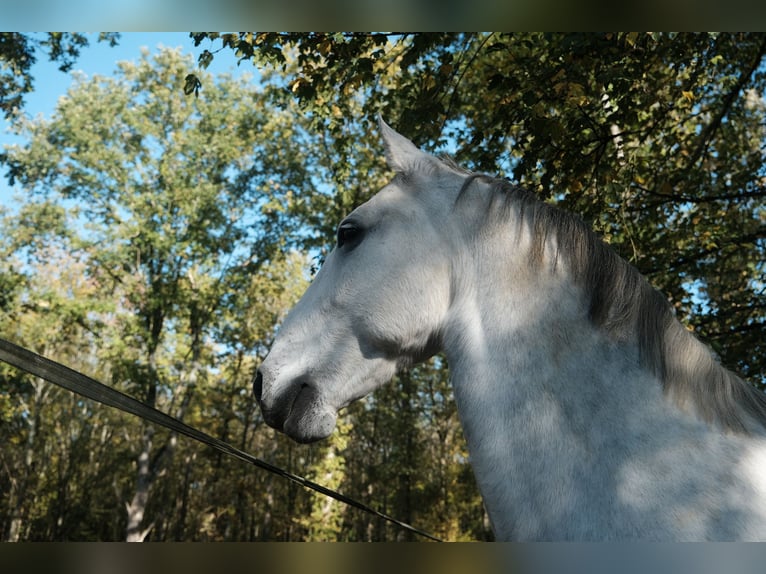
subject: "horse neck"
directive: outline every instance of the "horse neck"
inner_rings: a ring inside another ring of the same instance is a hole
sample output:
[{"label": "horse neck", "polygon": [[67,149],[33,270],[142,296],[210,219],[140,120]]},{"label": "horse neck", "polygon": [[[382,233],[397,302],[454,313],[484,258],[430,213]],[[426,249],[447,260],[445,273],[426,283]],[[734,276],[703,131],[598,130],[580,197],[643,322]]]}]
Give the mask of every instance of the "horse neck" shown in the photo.
[{"label": "horse neck", "polygon": [[[572,382],[586,378],[590,383],[586,386],[599,388],[599,392],[608,393],[611,387],[608,371],[610,363],[618,363],[621,371],[628,367],[640,372],[638,341],[624,340],[616,343],[588,318],[588,303],[581,288],[570,277],[564,261],[557,257],[554,244],[546,244],[541,262],[531,265],[529,255],[530,239],[522,234],[506,237],[483,234],[480,240],[457,252],[452,271],[452,299],[445,330],[445,352],[451,359],[451,372],[465,371],[468,378],[495,379],[494,388],[504,395],[516,396],[525,389],[545,389],[560,396],[580,395],[584,389],[573,390]],[[526,378],[534,379],[531,384],[511,384]]]},{"label": "horse neck", "polygon": [[[516,483],[515,492],[543,496],[566,489],[586,451],[598,450],[601,444],[611,441],[619,424],[646,425],[646,421],[665,417],[668,408],[658,381],[639,365],[638,345],[631,341],[615,343],[589,322],[584,296],[568,277],[562,265],[544,265],[530,269],[522,237],[510,257],[507,250],[497,251],[487,242],[478,249],[469,249],[458,255],[453,273],[453,301],[444,332],[444,343],[456,399],[477,480],[496,529],[501,533],[511,514],[507,507],[523,504],[518,500],[510,501],[509,481]],[[514,245],[506,241],[498,241],[496,245]]]},{"label": "horse neck", "polygon": [[[723,432],[716,425],[732,415],[717,413],[711,426],[696,414],[697,406],[726,399],[736,403],[743,392],[723,376],[712,389],[700,375],[720,372],[701,359],[705,354],[679,324],[671,323],[664,359],[667,372],[688,385],[666,394],[656,369],[646,362],[641,335],[626,322],[622,330],[596,325],[584,286],[569,273],[567,257],[556,250],[555,237],[542,243],[533,241],[528,226],[509,224],[487,225],[465,237],[456,232],[444,238],[452,252],[451,303],[440,333],[477,482],[499,539],[763,539],[766,523],[766,481],[762,470],[766,461],[766,440]],[[444,229],[472,229],[467,223],[481,222],[486,211],[478,202],[466,202],[455,224]],[[681,409],[673,392],[685,397],[705,393],[715,396]],[[679,524],[679,515],[689,519]]]}]

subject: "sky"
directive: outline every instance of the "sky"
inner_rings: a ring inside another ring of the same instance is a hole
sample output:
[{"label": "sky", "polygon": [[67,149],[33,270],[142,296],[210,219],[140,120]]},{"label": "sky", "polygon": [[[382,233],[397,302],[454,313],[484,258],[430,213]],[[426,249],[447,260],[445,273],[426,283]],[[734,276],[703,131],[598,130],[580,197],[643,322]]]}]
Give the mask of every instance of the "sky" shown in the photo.
[{"label": "sky", "polygon": [[[212,51],[220,47],[220,41],[214,45],[206,40],[197,48],[187,32],[126,32],[121,34],[118,45],[111,48],[107,42],[97,42],[98,34],[89,34],[90,45],[82,50],[71,71],[66,74],[58,70],[58,64],[48,61],[46,54],[38,53],[37,61],[31,70],[34,80],[34,91],[24,97],[24,112],[29,118],[40,115],[50,119],[59,97],[65,94],[73,81],[73,73],[85,73],[89,78],[97,74],[107,76],[114,74],[117,61],[140,59],[142,48],[148,48],[150,53],[158,50],[160,46],[182,49],[182,53],[192,55],[195,61],[200,53],[206,48]],[[221,51],[206,70],[214,75],[227,72],[235,76],[254,71],[250,62],[244,62],[238,67],[236,57],[229,51]],[[16,202],[13,198],[14,193],[19,191],[18,185],[13,190],[8,184],[5,167],[0,167],[0,206],[12,211]],[[0,116],[0,149],[9,144],[23,145],[24,140],[10,133],[10,126],[8,121]]]},{"label": "sky", "polygon": [[[27,114],[33,116],[41,112],[48,116],[52,111],[59,96],[66,92],[72,81],[72,72],[79,71],[91,76],[96,74],[111,75],[116,69],[116,62],[123,60],[136,60],[140,58],[142,46],[154,52],[161,46],[181,49],[195,58],[206,48],[213,48],[211,42],[205,41],[197,48],[187,32],[122,32],[117,46],[111,47],[105,42],[98,42],[96,33],[88,34],[90,45],[82,50],[70,73],[62,73],[57,68],[58,64],[49,61],[41,54],[32,70],[35,81],[35,91],[25,98]],[[237,71],[236,59],[229,53],[221,52],[208,69],[214,73],[228,71],[233,73]],[[245,63],[239,67],[242,71],[250,66]],[[220,47],[220,41],[215,47]]]}]

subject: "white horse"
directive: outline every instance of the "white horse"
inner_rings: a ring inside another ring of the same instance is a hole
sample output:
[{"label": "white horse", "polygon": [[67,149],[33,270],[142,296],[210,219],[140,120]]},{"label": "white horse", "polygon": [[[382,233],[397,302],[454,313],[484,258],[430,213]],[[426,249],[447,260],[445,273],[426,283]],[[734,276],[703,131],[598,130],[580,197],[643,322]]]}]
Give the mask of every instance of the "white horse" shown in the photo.
[{"label": "white horse", "polygon": [[337,244],[301,300],[288,315],[253,384],[266,423],[303,443],[330,436],[339,410],[390,380],[398,369],[444,351],[476,478],[498,540],[766,540],[766,401],[763,394],[718,364],[709,350],[675,319],[665,298],[573,216],[548,205],[503,180],[471,174],[425,153],[381,121],[389,168],[397,173],[391,182],[339,224]]}]

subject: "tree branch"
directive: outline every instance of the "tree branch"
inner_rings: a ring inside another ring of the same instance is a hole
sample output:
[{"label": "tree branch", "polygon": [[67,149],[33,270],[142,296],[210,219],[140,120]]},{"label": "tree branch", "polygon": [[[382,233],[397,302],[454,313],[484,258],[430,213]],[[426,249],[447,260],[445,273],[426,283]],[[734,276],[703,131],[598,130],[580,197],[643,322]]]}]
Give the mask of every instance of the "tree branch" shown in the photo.
[{"label": "tree branch", "polygon": [[687,167],[689,169],[698,162],[700,158],[708,147],[713,136],[730,110],[735,101],[753,74],[758,68],[766,52],[766,38],[765,36],[756,55],[748,69],[741,74],[736,84],[726,95],[718,112],[704,129],[700,135],[699,141],[695,149],[690,155],[689,161]]},{"label": "tree branch", "polygon": [[660,198],[659,204],[674,203],[689,203],[700,204],[714,201],[741,200],[753,198],[761,198],[766,197],[766,187],[760,187],[755,190],[708,196],[701,196],[695,197],[678,194],[661,193],[647,187],[639,185],[634,182],[630,186],[648,195],[655,197]]}]

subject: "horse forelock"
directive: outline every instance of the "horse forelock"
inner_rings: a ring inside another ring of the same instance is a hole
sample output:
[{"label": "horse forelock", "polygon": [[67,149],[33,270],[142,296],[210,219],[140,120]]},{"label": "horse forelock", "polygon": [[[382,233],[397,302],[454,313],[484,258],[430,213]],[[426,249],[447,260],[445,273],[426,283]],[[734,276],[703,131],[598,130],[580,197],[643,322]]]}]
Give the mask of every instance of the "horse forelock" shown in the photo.
[{"label": "horse forelock", "polygon": [[579,217],[542,201],[533,193],[506,180],[477,174],[469,174],[459,192],[456,204],[467,197],[467,191],[476,180],[487,183],[492,194],[502,194],[506,207],[502,212],[506,214],[512,211],[531,233],[532,241],[528,260],[531,266],[542,265],[546,242],[553,237],[556,248],[555,260],[565,262],[573,279],[585,293],[589,320],[615,340],[636,339],[640,363],[660,380],[666,395],[680,405],[689,408],[707,422],[720,425],[725,430],[740,433],[761,432],[766,430],[766,395],[724,367],[716,360],[711,351],[677,320],[667,299],[646,280],[639,272],[599,238]]}]

